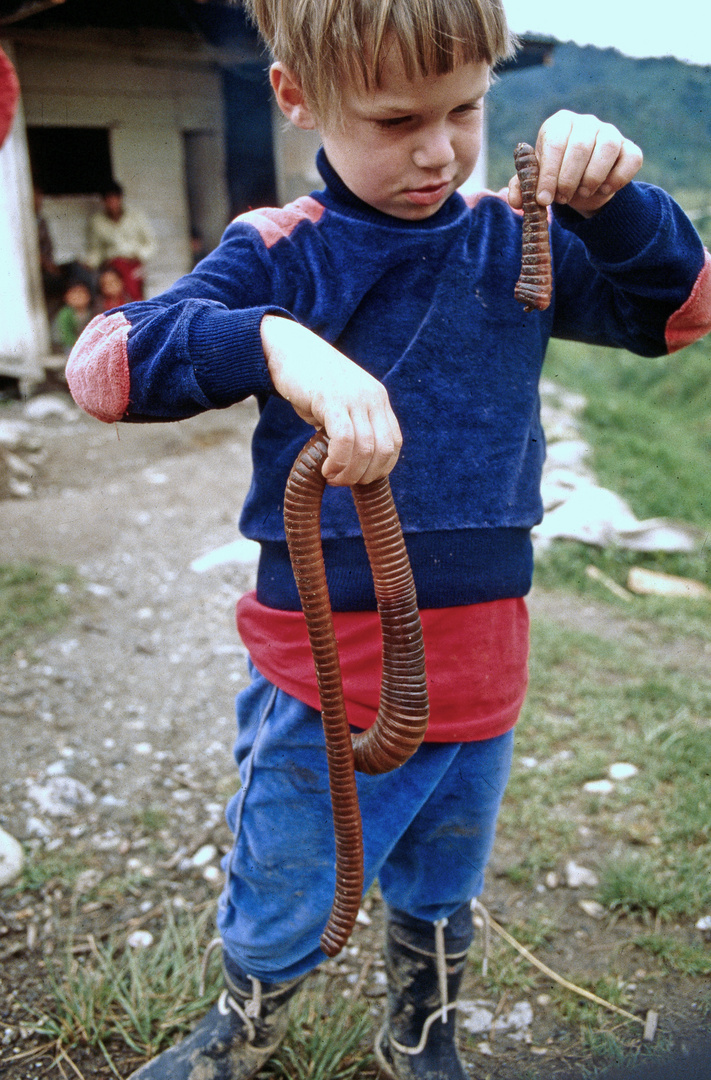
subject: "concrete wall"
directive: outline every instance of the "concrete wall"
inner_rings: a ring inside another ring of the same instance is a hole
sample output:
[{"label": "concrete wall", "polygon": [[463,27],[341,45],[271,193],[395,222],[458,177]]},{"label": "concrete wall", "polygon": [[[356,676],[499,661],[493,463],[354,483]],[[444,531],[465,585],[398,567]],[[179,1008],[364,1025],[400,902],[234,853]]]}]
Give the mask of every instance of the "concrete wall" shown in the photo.
[{"label": "concrete wall", "polygon": [[[123,49],[82,52],[81,46],[49,49],[46,43],[29,44],[24,41],[17,43],[16,58],[23,93],[27,125],[108,128],[114,178],[124,186],[126,205],[142,208],[156,233],[158,250],[145,269],[148,295],[160,292],[191,267],[185,148],[185,132],[203,134],[200,166],[210,188],[204,203],[210,239],[219,231],[216,221],[225,225],[228,211],[224,174],[222,103],[219,72],[207,66],[186,66],[178,56],[175,61],[145,59],[139,47],[129,56]],[[56,243],[73,254],[79,253],[92,200],[66,197],[46,200],[45,212]]]}]

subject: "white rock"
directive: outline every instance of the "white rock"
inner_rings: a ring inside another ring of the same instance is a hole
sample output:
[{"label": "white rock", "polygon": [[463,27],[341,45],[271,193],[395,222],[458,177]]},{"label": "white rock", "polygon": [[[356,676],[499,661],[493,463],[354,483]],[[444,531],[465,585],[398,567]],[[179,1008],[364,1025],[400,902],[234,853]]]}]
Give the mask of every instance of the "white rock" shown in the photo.
[{"label": "white rock", "polygon": [[217,855],[217,847],[213,844],[205,844],[197,850],[190,860],[192,866],[196,868],[202,867],[213,861]]},{"label": "white rock", "polygon": [[17,454],[7,451],[3,454],[5,462],[9,470],[17,477],[23,478],[27,480],[34,478],[36,471],[34,467]]},{"label": "white rock", "polygon": [[610,780],[600,779],[601,780],[590,781],[584,784],[584,791],[594,794],[609,794],[614,790],[614,786]]},{"label": "white rock", "polygon": [[159,486],[168,482],[169,477],[165,473],[148,468],[143,470],[142,474],[144,478],[148,483]]},{"label": "white rock", "polygon": [[258,543],[243,537],[220,547],[194,560],[190,565],[190,569],[198,573],[202,573],[214,567],[230,563],[247,564],[253,564],[257,562],[260,556],[261,547]]},{"label": "white rock", "polygon": [[148,931],[139,929],[131,933],[127,938],[127,944],[133,949],[143,949],[149,947],[153,944],[154,938],[152,934]]},{"label": "white rock", "polygon": [[636,766],[630,763],[620,762],[612,764],[609,768],[608,773],[611,779],[619,781],[629,779],[637,775],[639,770]]},{"label": "white rock", "polygon": [[90,868],[81,872],[77,877],[74,888],[77,894],[82,894],[88,892],[100,883],[102,879],[102,873],[95,869]]},{"label": "white rock", "polygon": [[18,841],[8,833],[0,828],[0,887],[4,887],[16,879],[21,873],[24,863],[24,853]]},{"label": "white rock", "polygon": [[208,865],[204,870],[202,874],[203,879],[212,884],[216,883],[222,880],[222,873],[219,867],[212,865]]},{"label": "white rock", "polygon": [[63,397],[52,395],[41,395],[30,400],[25,406],[24,412],[26,417],[31,420],[44,420],[52,418],[73,422],[78,419],[78,411],[74,405]]},{"label": "white rock", "polygon": [[498,1018],[494,1023],[495,1030],[500,1031],[521,1031],[530,1026],[533,1020],[533,1009],[529,1002],[523,1001],[514,1004],[511,1010]]},{"label": "white rock", "polygon": [[711,915],[707,915],[700,918],[695,925],[697,929],[703,932],[711,932]]},{"label": "white rock", "polygon": [[585,886],[594,887],[598,885],[598,876],[591,870],[577,864],[571,859],[566,865],[566,880],[568,887],[573,889]]},{"label": "white rock", "polygon": [[5,419],[0,421],[0,447],[10,450],[27,449],[36,449],[38,445],[32,436],[32,426],[23,421]]},{"label": "white rock", "polygon": [[69,776],[57,776],[49,779],[45,785],[29,784],[28,794],[37,804],[40,810],[53,817],[68,816],[73,814],[78,810],[93,804],[96,797],[87,786]]},{"label": "white rock", "polygon": [[18,498],[25,498],[30,497],[33,493],[32,485],[27,481],[23,481],[12,476],[7,477],[7,489],[11,496]]},{"label": "white rock", "polygon": [[581,900],[578,905],[588,916],[597,920],[600,920],[604,918],[606,914],[605,908],[599,902],[592,900]]},{"label": "white rock", "polygon": [[494,1014],[493,1010],[485,1006],[480,1002],[461,1000],[458,1005],[459,1019],[459,1024],[472,1034],[482,1034],[490,1031],[493,1022]]},{"label": "white rock", "polygon": [[554,890],[559,887],[560,883],[560,879],[558,874],[554,871],[551,871],[546,874],[545,883],[546,887],[550,890]]}]

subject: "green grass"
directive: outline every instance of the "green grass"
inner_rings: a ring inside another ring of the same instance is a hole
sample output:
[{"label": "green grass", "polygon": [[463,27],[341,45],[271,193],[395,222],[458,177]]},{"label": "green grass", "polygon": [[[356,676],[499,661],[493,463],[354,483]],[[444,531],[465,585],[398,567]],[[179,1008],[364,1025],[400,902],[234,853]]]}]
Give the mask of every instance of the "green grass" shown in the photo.
[{"label": "green grass", "polygon": [[543,374],[569,389],[583,393],[588,400],[583,415],[583,434],[594,448],[592,464],[600,483],[613,489],[629,501],[638,517],[671,516],[704,527],[711,527],[711,471],[708,467],[711,442],[711,341],[707,338],[671,357],[641,358],[622,351],[559,341],[551,341]]},{"label": "green grass", "polygon": [[[531,886],[546,869],[561,869],[568,858],[579,858],[580,827],[593,831],[601,848],[617,849],[604,871],[599,899],[612,910],[689,918],[704,912],[711,902],[711,675],[691,679],[671,662],[666,666],[645,655],[643,644],[621,640],[605,641],[591,633],[575,632],[544,620],[533,620],[531,686],[517,734],[517,761],[500,817],[500,834],[522,851],[519,865],[509,869],[509,877]],[[590,796],[582,790],[586,781],[606,778],[608,766],[617,761],[631,762],[640,770],[633,779],[615,784],[610,794]],[[535,759],[535,767],[521,765],[522,759]]]},{"label": "green grass", "polygon": [[54,1000],[54,1010],[38,1022],[35,1030],[62,1046],[83,1045],[99,1049],[109,1059],[111,1041],[122,1043],[141,1056],[151,1057],[164,1048],[206,1011],[217,993],[216,975],[201,996],[198,986],[201,958],[214,912],[204,913],[197,918],[188,914],[175,915],[168,904],[162,933],[151,948],[134,950],[117,938],[105,944],[93,943],[91,954],[75,956],[71,938],[59,959],[47,958],[47,973]]},{"label": "green grass", "polygon": [[14,653],[17,649],[26,648],[36,641],[60,630],[66,622],[72,610],[70,587],[76,582],[76,571],[67,567],[52,567],[39,564],[0,564],[0,658],[6,658]]},{"label": "green grass", "polygon": [[[161,933],[150,947],[133,950],[119,935],[104,944],[93,941],[90,953],[77,956],[71,938],[59,956],[46,959],[48,983],[53,997],[53,1008],[38,1019],[33,1030],[63,1048],[84,1045],[101,1051],[115,1075],[120,1075],[113,1061],[119,1050],[135,1052],[137,1061],[155,1056],[185,1034],[213,1003],[222,985],[218,963],[211,964],[203,993],[198,983],[203,953],[213,930],[214,906],[200,913],[176,912],[166,903]],[[367,1003],[361,1000],[352,1003],[341,995],[334,999],[328,992],[328,978],[316,976],[297,997],[285,1043],[260,1073],[259,1077],[289,1080],[354,1080],[370,1063],[372,1056],[363,1043],[371,1028]]]}]

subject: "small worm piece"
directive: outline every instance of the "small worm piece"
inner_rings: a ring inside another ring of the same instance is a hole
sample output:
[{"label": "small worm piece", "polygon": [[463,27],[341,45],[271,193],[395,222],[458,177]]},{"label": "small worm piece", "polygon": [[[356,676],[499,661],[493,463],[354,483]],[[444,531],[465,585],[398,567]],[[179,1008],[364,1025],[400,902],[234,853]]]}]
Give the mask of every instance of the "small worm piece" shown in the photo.
[{"label": "small worm piece", "polygon": [[421,626],[410,565],[387,477],[352,489],[372,570],[383,640],[383,667],[379,708],[375,724],[367,731],[350,736],[320,537],[320,511],[325,482],[321,470],[328,451],[328,439],[324,432],[317,432],[297,457],[287,484],[284,503],[284,520],[291,561],[307,625],[316,670],[326,745],[336,848],[336,891],[330,918],[321,938],[321,947],[327,956],[335,956],[349,939],[361,904],[363,885],[363,854],[362,829],[354,769],[372,774],[390,771],[405,762],[420,745],[426,730],[429,713]]},{"label": "small worm piece", "polygon": [[521,184],[523,207],[522,259],[521,273],[514,291],[515,299],[524,304],[524,311],[529,312],[535,309],[544,310],[551,304],[552,272],[547,209],[537,203],[536,196],[539,174],[538,162],[533,147],[526,143],[519,143],[514,152],[515,167]]}]

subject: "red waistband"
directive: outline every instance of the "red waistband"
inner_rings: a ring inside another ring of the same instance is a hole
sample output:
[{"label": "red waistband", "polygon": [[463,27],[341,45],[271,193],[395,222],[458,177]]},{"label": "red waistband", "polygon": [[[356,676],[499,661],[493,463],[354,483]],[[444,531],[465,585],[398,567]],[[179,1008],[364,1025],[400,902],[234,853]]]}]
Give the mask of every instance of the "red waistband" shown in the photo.
[{"label": "red waistband", "polygon": [[[425,741],[442,742],[473,741],[495,737],[514,727],[525,696],[528,674],[529,621],[525,602],[521,597],[467,606],[421,610],[431,714]],[[279,688],[314,708],[320,708],[315,672],[303,613],[270,609],[258,603],[254,591],[242,597],[237,606],[237,628],[257,670]],[[344,692],[349,722],[359,728],[369,728],[377,716],[382,652],[380,626],[377,611],[334,613],[333,620],[339,651]]]}]

